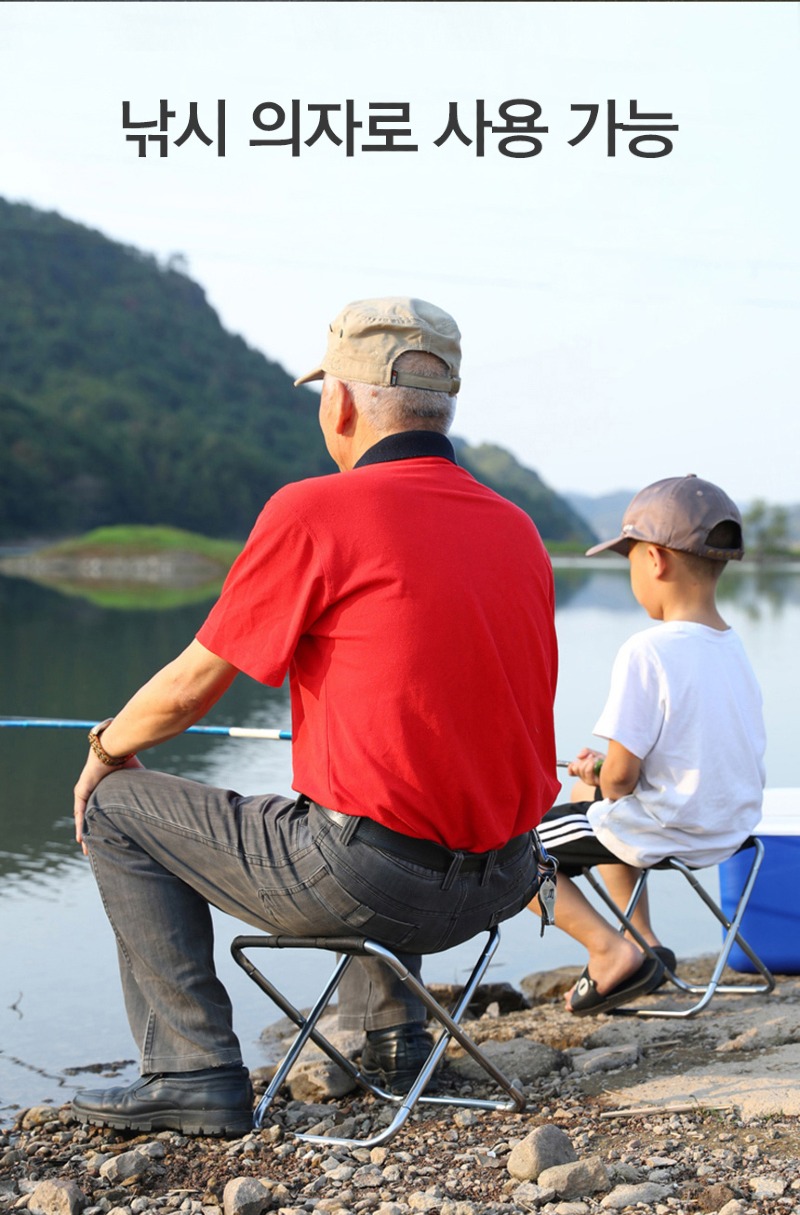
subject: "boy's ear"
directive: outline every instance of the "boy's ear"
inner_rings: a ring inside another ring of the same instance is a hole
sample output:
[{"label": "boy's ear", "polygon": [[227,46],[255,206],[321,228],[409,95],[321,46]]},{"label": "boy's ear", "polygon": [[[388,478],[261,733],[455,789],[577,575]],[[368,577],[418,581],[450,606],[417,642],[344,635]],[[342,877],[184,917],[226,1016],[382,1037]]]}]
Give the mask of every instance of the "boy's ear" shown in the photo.
[{"label": "boy's ear", "polygon": [[668,550],[654,544],[650,544],[647,548],[648,561],[653,575],[656,579],[664,579],[670,568],[670,555]]}]

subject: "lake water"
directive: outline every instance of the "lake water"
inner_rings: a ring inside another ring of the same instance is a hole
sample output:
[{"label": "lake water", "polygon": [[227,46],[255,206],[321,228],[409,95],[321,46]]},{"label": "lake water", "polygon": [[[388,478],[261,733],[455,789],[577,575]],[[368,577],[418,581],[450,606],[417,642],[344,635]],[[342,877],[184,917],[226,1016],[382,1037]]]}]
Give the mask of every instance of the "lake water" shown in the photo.
[{"label": "lake water", "polygon": [[[123,1082],[136,1076],[135,1057],[119,995],[114,944],[87,863],[72,840],[71,788],[87,750],[83,731],[1,729],[0,744],[0,1121],[16,1106],[69,1099],[75,1089],[93,1081],[89,1068],[118,1061]],[[100,719],[113,713],[146,677],[186,645],[205,615],[210,601],[166,608],[111,607],[20,580],[0,577],[0,624],[2,628],[1,714]],[[648,622],[631,597],[626,570],[577,561],[561,563],[557,571],[557,623],[562,658],[556,712],[559,754],[566,759],[591,740],[591,729],[604,701],[612,658],[624,638]],[[768,737],[768,784],[778,787],[796,785],[795,691],[800,683],[800,571],[788,568],[767,571],[729,570],[722,581],[723,616],[741,633],[764,691]],[[151,753],[150,765],[245,792],[291,792],[290,743],[185,736]],[[525,912],[506,926],[491,978],[516,983],[528,973],[582,960],[582,950],[554,929],[538,936],[538,922]],[[228,950],[238,922],[217,915],[218,965],[233,998],[246,1064],[257,1067],[266,1057],[257,1037],[276,1012],[231,961]],[[673,901],[674,887],[664,875],[655,875],[654,916],[662,936],[681,958],[715,947],[719,932],[716,922],[698,923],[694,906]],[[223,724],[289,727],[288,695],[240,678],[208,719]],[[280,964],[296,1004],[306,1006],[319,987],[319,955],[282,955]],[[465,947],[427,960],[427,978],[445,982],[462,979],[472,951]],[[485,746],[502,747],[503,739],[487,719]]]}]

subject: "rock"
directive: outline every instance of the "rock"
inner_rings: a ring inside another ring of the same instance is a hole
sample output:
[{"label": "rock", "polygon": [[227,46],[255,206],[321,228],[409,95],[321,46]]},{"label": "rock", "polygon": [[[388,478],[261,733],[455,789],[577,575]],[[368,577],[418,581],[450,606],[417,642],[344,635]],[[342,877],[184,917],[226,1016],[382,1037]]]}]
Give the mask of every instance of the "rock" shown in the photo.
[{"label": "rock", "polygon": [[616,1186],[601,1202],[602,1209],[619,1210],[638,1204],[651,1205],[664,1200],[672,1194],[672,1187],[647,1182],[638,1184]]},{"label": "rock", "polygon": [[378,1188],[381,1184],[383,1180],[383,1174],[381,1169],[377,1166],[370,1163],[355,1170],[352,1174],[351,1180],[353,1187],[358,1189],[373,1188]]},{"label": "rock", "polygon": [[746,1208],[744,1203],[734,1198],[719,1209],[718,1215],[744,1215]]},{"label": "rock", "polygon": [[337,1162],[336,1165],[327,1172],[327,1176],[330,1180],[344,1182],[352,1179],[355,1172],[355,1166],[342,1162]]},{"label": "rock", "polygon": [[154,1160],[162,1160],[166,1155],[166,1149],[163,1142],[156,1141],[152,1141],[142,1145],[138,1149],[140,1152]]},{"label": "rock", "polygon": [[77,1215],[87,1204],[86,1196],[74,1181],[48,1180],[39,1183],[29,1196],[27,1206],[32,1215]]},{"label": "rock", "polygon": [[300,1061],[292,1070],[287,1080],[287,1085],[293,1099],[305,1102],[312,1102],[328,1098],[336,1099],[349,1094],[357,1087],[355,1081],[337,1065],[329,1059],[309,1060]]},{"label": "rock", "polygon": [[250,1177],[240,1177],[231,1180],[225,1185],[223,1196],[223,1207],[224,1215],[261,1215],[271,1207],[271,1198],[269,1190],[260,1180]]},{"label": "rock", "polygon": [[293,1102],[285,1108],[283,1119],[290,1128],[302,1124],[304,1130],[314,1123],[323,1121],[327,1118],[334,1117],[337,1112],[337,1107],[318,1103]]},{"label": "rock", "polygon": [[[467,1009],[467,1017],[478,1018],[488,1011],[491,1006],[496,1006],[496,1010],[492,1015],[497,1016],[530,1008],[529,1002],[522,993],[507,982],[479,984]],[[461,986],[456,984],[439,984],[433,983],[428,986],[431,993],[445,1008],[453,1006],[463,990]]]},{"label": "rock", "polygon": [[[310,1040],[305,1045],[298,1061],[289,1073],[286,1083],[294,1101],[316,1101],[346,1096],[356,1088],[355,1081]],[[347,1058],[354,1058],[364,1045],[364,1034],[337,1028],[336,1013],[330,1013],[319,1022],[319,1030]],[[259,1038],[270,1051],[275,1051],[275,1058],[284,1058],[297,1030],[288,1018],[273,1025],[268,1025]],[[270,1067],[259,1068],[252,1073],[253,1084],[258,1090],[267,1085],[277,1071],[277,1063]]]},{"label": "rock", "polygon": [[24,1111],[21,1120],[21,1126],[24,1131],[35,1127],[42,1126],[57,1119],[58,1115],[58,1111],[49,1105],[42,1105],[31,1107]]},{"label": "rock", "polygon": [[565,1199],[581,1198],[592,1193],[609,1189],[610,1181],[607,1169],[599,1157],[593,1156],[570,1163],[561,1164],[546,1169],[538,1176],[538,1184],[554,1188],[558,1197]]},{"label": "rock", "polygon": [[577,1157],[568,1135],[557,1127],[549,1123],[536,1128],[511,1150],[507,1164],[508,1173],[516,1179],[524,1181],[536,1181],[543,1171],[552,1167],[576,1161]]},{"label": "rock", "polygon": [[439,1211],[442,1205],[442,1200],[441,1196],[428,1193],[417,1192],[410,1195],[408,1201],[409,1206],[412,1211],[426,1212],[433,1211]]},{"label": "rock", "polygon": [[774,1198],[783,1196],[786,1189],[786,1183],[784,1179],[776,1176],[764,1176],[751,1178],[749,1184],[754,1198],[758,1199],[767,1198]]},{"label": "rock", "polygon": [[[717,1212],[727,1203],[736,1197],[735,1193],[729,1186],[722,1183],[716,1183],[704,1188],[698,1199],[701,1210],[709,1212]],[[655,1180],[652,1176],[649,1180]]]},{"label": "rock", "polygon": [[123,1182],[129,1179],[141,1177],[153,1167],[153,1159],[139,1148],[112,1157],[101,1164],[99,1172],[101,1177],[110,1182]]},{"label": "rock", "polygon": [[642,1177],[640,1168],[628,1162],[616,1162],[611,1166],[610,1175],[612,1180],[615,1184],[620,1183],[637,1183],[642,1180]]},{"label": "rock", "polygon": [[572,966],[557,968],[544,972],[539,972],[526,976],[521,980],[520,985],[523,992],[533,1004],[555,999],[565,994],[575,983],[581,972],[581,967]]},{"label": "rock", "polygon": [[[522,1037],[503,1041],[487,1040],[480,1045],[487,1057],[506,1075],[516,1077],[525,1084],[559,1070],[563,1066],[568,1065],[568,1059],[564,1053],[544,1044],[538,1043],[529,1038]],[[467,1055],[448,1058],[448,1065],[461,1076],[473,1080],[486,1080],[487,1075],[477,1062]]]},{"label": "rock", "polygon": [[527,1209],[533,1209],[552,1201],[557,1194],[552,1187],[546,1187],[526,1181],[512,1191],[511,1197],[516,1204]]},{"label": "rock", "polygon": [[603,1047],[582,1051],[571,1056],[574,1070],[581,1075],[588,1075],[596,1073],[615,1070],[619,1068],[632,1066],[637,1063],[639,1056],[639,1047],[634,1041],[620,1045],[611,1047]]}]

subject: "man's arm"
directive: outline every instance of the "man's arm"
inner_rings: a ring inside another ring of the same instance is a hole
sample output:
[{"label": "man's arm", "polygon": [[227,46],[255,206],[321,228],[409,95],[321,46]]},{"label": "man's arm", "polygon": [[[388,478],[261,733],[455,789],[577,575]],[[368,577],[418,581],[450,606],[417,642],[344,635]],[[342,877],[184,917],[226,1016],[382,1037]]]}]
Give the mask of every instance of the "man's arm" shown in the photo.
[{"label": "man's arm", "polygon": [[[237,669],[209,651],[195,639],[177,658],[164,667],[139,689],[101,734],[102,747],[111,756],[131,755],[125,767],[140,766],[136,753],[174,737],[199,720],[227,690],[238,673]],[[76,840],[83,845],[83,827],[86,802],[101,780],[115,769],[105,764],[91,750],[74,790],[74,809]]]}]

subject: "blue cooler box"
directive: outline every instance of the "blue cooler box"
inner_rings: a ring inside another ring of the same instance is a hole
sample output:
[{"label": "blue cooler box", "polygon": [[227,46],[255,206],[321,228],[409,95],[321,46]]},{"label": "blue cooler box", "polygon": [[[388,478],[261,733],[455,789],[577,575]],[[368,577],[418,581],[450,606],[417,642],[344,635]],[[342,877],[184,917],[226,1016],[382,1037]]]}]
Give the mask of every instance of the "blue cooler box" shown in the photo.
[{"label": "blue cooler box", "polygon": [[[765,854],[740,930],[741,934],[771,971],[786,975],[800,974],[800,789],[769,789],[765,791],[763,816],[753,833],[764,842]],[[752,851],[748,850],[725,861],[719,867],[721,906],[727,917],[731,918],[752,860]],[[734,944],[728,963],[737,972],[754,973],[754,968],[742,950]]]}]

